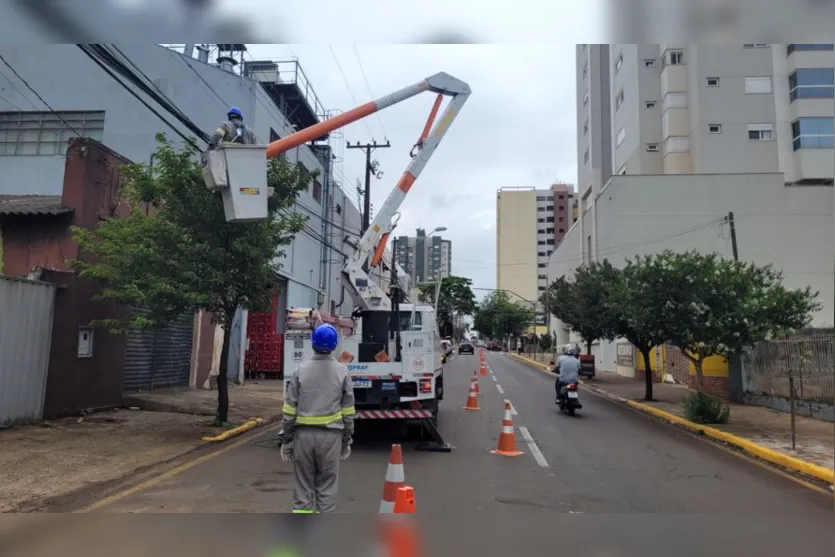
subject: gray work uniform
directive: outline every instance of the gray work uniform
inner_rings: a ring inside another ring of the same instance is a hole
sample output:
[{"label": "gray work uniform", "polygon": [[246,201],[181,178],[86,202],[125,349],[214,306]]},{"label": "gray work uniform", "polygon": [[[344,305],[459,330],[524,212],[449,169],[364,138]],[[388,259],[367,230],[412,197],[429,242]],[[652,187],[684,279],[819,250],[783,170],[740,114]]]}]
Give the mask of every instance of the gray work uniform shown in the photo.
[{"label": "gray work uniform", "polygon": [[221,124],[221,125],[214,133],[209,144],[212,148],[221,142],[245,144],[249,145],[254,144],[258,144],[258,139],[243,122],[236,122],[228,120]]},{"label": "gray work uniform", "polygon": [[314,354],[312,358],[300,365],[288,383],[283,410],[283,421],[282,444],[293,444],[294,482],[294,513],[334,512],[336,506],[339,465],[342,453],[352,442],[355,412],[353,384],[346,367],[329,354]]}]

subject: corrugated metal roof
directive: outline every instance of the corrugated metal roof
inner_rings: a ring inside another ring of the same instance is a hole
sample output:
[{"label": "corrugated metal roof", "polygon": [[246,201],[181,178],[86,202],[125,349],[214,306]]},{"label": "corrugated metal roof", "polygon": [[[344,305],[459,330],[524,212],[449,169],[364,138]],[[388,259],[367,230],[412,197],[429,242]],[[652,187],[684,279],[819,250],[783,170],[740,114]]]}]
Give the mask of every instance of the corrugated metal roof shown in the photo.
[{"label": "corrugated metal roof", "polygon": [[0,215],[55,215],[72,212],[72,209],[63,207],[61,203],[61,196],[23,195],[0,195]]}]

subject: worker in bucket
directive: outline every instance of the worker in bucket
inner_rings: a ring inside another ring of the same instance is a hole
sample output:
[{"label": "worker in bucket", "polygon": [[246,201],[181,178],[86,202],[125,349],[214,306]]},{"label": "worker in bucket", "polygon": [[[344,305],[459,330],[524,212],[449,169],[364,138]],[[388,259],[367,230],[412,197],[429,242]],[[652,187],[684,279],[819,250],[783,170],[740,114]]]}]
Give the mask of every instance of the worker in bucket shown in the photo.
[{"label": "worker in bucket", "polygon": [[208,149],[215,149],[220,142],[227,143],[250,144],[258,144],[258,140],[254,133],[244,124],[241,110],[236,107],[230,107],[227,114],[227,121],[223,122],[219,128],[214,133],[209,142]]},{"label": "worker in bucket", "polygon": [[350,457],[355,415],[353,384],[346,367],[332,356],[339,342],[337,330],[330,323],[317,326],[311,336],[314,355],[299,366],[288,383],[283,410],[281,458],[285,462],[293,461],[294,479],[294,492],[293,513],[302,514],[334,512],[337,498],[339,462]]}]

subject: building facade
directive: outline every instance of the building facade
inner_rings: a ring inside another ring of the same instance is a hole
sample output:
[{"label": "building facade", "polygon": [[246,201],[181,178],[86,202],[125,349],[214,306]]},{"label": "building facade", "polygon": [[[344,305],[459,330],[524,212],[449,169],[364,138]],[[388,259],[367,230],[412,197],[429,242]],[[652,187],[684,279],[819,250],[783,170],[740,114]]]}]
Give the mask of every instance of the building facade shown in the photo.
[{"label": "building facade", "polygon": [[401,236],[397,238],[396,253],[396,262],[409,276],[413,285],[429,282],[436,282],[444,277],[451,276],[451,241],[436,235],[427,235],[425,229],[416,229],[416,236]]},{"label": "building facade", "polygon": [[577,46],[578,181],[581,200],[598,193],[610,174],[704,174],[782,172],[790,185],[832,185],[834,169],[833,122],[835,115],[835,51],[832,44],[615,44]]},{"label": "building facade", "polygon": [[[134,162],[148,162],[156,147],[154,135],[163,131],[175,144],[183,142],[170,128],[74,45],[28,44],[0,46],[3,56],[25,81],[26,85],[4,66],[0,70],[0,194],[61,195],[67,139],[77,134],[95,139]],[[209,62],[207,55],[197,59],[158,45],[118,45],[120,59],[142,76],[201,129],[211,133],[224,118],[229,105],[242,109],[247,123],[262,142],[274,140],[311,125],[328,115],[312,92],[297,62],[248,61],[238,65]],[[285,154],[287,158],[320,175],[298,199],[294,210],[309,218],[305,228],[284,251],[281,273],[286,280],[286,306],[324,307],[348,316],[352,309],[350,301],[336,307],[345,298],[338,270],[350,248],[343,231],[360,229],[359,212],[341,190],[332,173],[330,147],[326,139],[315,146],[303,145]],[[182,124],[150,100],[146,101],[186,136],[192,135]],[[35,91],[50,105],[45,106]]]}]

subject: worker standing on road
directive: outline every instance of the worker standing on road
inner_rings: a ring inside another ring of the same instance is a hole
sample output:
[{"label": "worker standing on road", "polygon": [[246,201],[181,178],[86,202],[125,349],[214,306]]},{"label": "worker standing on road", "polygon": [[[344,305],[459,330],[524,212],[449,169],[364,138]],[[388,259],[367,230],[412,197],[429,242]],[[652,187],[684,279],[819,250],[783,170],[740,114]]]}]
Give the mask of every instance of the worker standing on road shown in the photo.
[{"label": "worker standing on road", "polygon": [[249,144],[257,144],[258,140],[254,133],[244,124],[241,110],[236,107],[231,107],[227,114],[227,121],[223,122],[219,128],[214,133],[209,142],[209,149],[215,149],[220,142],[228,143]]},{"label": "worker standing on road", "polygon": [[294,494],[293,513],[302,514],[334,512],[337,500],[339,461],[350,457],[355,415],[353,384],[346,367],[335,360],[332,354],[338,344],[338,333],[332,325],[326,324],[316,327],[311,336],[314,356],[300,365],[289,382],[283,407],[283,424],[281,456],[284,462],[294,462]]}]

